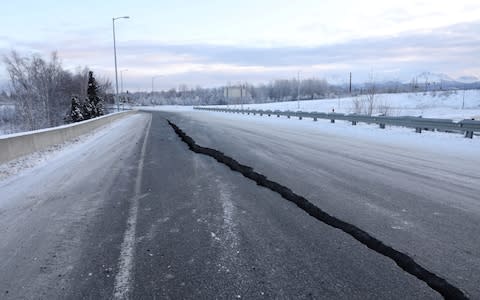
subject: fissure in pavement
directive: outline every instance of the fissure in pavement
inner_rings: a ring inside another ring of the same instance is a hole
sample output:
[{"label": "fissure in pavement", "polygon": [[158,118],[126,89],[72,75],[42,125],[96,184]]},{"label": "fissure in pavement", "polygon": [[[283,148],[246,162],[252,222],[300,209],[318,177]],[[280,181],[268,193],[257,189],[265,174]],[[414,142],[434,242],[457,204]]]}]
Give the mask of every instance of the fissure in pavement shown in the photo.
[{"label": "fissure in pavement", "polygon": [[295,193],[290,189],[280,184],[270,180],[265,176],[254,171],[251,167],[241,164],[234,159],[217,150],[200,146],[196,142],[177,126],[173,123],[167,120],[169,124],[182,141],[186,143],[191,151],[209,156],[221,163],[227,166],[232,170],[240,173],[245,177],[254,181],[259,185],[267,188],[279,194],[285,199],[294,203],[300,208],[314,218],[330,226],[338,229],[348,234],[358,241],[374,251],[391,259],[402,269],[406,272],[418,278],[440,294],[446,299],[469,299],[459,288],[454,286],[444,279],[424,268],[407,255],[385,244],[365,231],[354,225],[341,220],[327,213],[305,198]]}]

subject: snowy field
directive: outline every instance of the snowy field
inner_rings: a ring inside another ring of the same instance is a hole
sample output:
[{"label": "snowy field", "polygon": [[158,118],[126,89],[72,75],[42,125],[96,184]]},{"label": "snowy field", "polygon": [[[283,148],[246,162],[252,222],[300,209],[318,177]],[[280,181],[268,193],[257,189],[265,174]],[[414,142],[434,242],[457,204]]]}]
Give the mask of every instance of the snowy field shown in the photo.
[{"label": "snowy field", "polygon": [[360,123],[353,127],[350,122],[338,121],[333,124],[328,120],[321,120],[314,122],[310,119],[299,120],[295,118],[258,116],[194,110],[192,106],[156,106],[154,107],[142,107],[141,110],[175,112],[206,123],[219,124],[218,126],[226,126],[242,124],[247,128],[252,128],[272,127],[279,131],[286,131],[297,134],[328,135],[335,139],[342,139],[347,142],[351,140],[363,143],[371,143],[381,145],[388,148],[403,149],[410,151],[428,152],[434,155],[445,155],[453,157],[467,157],[478,162],[478,151],[480,151],[480,137],[476,136],[472,139],[467,139],[461,134],[423,131],[420,135],[410,128],[388,126],[384,129],[380,129],[377,125]]},{"label": "snowy field", "polygon": [[[273,118],[263,121],[258,120],[255,118],[266,118],[258,116],[247,116],[201,111],[194,111],[192,106],[156,106],[154,107],[142,107],[141,110],[157,110],[187,113],[191,112],[192,116],[204,113],[216,118],[218,114],[224,114],[223,118],[227,118],[237,122],[278,122],[282,122],[282,126],[291,126],[302,130],[316,126],[320,130],[329,132],[333,134],[347,137],[362,136],[371,140],[383,140],[388,144],[400,145],[405,144],[421,145],[426,143],[427,148],[438,147],[442,149],[451,148],[450,142],[455,144],[454,148],[459,149],[469,144],[478,150],[480,137],[475,136],[473,140],[465,139],[462,134],[457,134],[434,132],[425,132],[418,134],[411,129],[398,127],[388,127],[384,130],[379,130],[377,125],[370,125],[360,123],[356,126],[351,126],[349,122],[338,121],[334,124],[324,125],[328,120],[320,120],[312,124],[306,124],[307,120],[303,122]],[[385,94],[374,95],[377,107],[384,106],[389,107],[388,116],[421,116],[425,117],[451,119],[455,121],[474,118],[480,120],[480,90],[457,91],[418,93]],[[353,102],[363,96],[346,98],[336,99],[311,100],[267,103],[242,105],[244,109],[254,109],[290,111],[307,111],[330,112],[335,108],[335,112],[346,113],[353,113]],[[240,105],[210,106],[217,107],[242,108],[241,104]]]},{"label": "snowy field", "polygon": [[[375,95],[374,114],[382,113],[382,108],[388,108],[387,115],[394,116],[421,116],[429,118],[440,118],[451,119],[456,121],[473,118],[480,119],[480,90],[459,90],[457,91],[451,91],[420,93],[382,94]],[[244,109],[265,109],[286,111],[288,110],[295,111],[299,110],[303,111],[332,112],[333,108],[338,113],[355,113],[354,100],[361,100],[366,96],[359,96],[353,97],[334,99],[310,100],[282,102],[243,105]],[[228,108],[240,108],[241,105],[229,105]],[[226,106],[214,106],[217,107],[228,107]]]}]

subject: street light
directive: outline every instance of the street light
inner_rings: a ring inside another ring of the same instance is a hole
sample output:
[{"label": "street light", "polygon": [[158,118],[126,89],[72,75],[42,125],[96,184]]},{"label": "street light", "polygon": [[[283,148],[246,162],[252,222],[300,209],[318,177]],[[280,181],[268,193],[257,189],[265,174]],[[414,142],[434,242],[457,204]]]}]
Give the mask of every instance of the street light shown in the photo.
[{"label": "street light", "polygon": [[123,72],[129,71],[127,70],[129,69],[124,69],[120,71],[121,79],[121,86],[120,93],[123,94]]},{"label": "street light", "polygon": [[115,71],[116,92],[116,97],[118,97],[118,79],[117,64],[116,47],[115,28],[115,20],[120,19],[128,19],[131,17],[127,16],[124,16],[120,17],[116,17],[112,18],[113,32],[114,53]]}]

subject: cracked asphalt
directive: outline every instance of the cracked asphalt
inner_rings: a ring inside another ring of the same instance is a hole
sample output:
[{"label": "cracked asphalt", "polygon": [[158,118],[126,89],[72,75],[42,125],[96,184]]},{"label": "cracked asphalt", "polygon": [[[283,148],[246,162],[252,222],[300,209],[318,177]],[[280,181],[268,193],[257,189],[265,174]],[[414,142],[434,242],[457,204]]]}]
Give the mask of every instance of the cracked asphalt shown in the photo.
[{"label": "cracked asphalt", "polygon": [[[437,299],[442,297],[421,281],[405,272],[389,259],[369,249],[342,231],[323,224],[277,194],[234,172],[210,157],[191,152],[167,123],[167,118],[175,122],[201,145],[220,150],[269,177],[291,188],[331,213],[360,227],[386,243],[415,257],[424,266],[457,285],[473,298],[480,293],[472,282],[475,278],[474,269],[478,261],[478,249],[470,249],[478,237],[461,244],[475,225],[465,221],[478,221],[478,211],[451,208],[446,201],[428,201],[431,191],[426,188],[421,196],[414,188],[404,189],[409,169],[393,168],[392,161],[375,162],[374,167],[397,174],[398,186],[390,185],[390,175],[366,188],[372,177],[357,181],[358,164],[369,164],[369,157],[362,155],[347,168],[353,157],[348,157],[335,168],[327,161],[340,153],[318,144],[309,149],[298,143],[298,151],[287,145],[292,133],[282,132],[283,139],[274,141],[276,128],[229,125],[220,118],[193,117],[189,114],[153,112],[138,114],[128,120],[123,131],[104,133],[116,135],[116,143],[90,139],[91,147],[84,147],[80,155],[60,155],[53,157],[49,168],[40,168],[0,183],[0,258],[0,292],[3,299],[112,299],[118,286],[118,274],[126,272],[124,297],[131,299],[215,298],[220,299],[261,298],[340,299]],[[133,202],[136,206],[134,238],[129,252],[125,252],[125,234],[132,225],[129,221]],[[416,215],[426,209],[449,214],[445,220],[433,222],[433,215],[422,219]],[[471,252],[448,257],[452,239],[459,241],[457,247]],[[414,210],[408,216],[389,214],[394,208]],[[130,253],[131,268],[119,263],[122,253]],[[461,197],[469,197],[476,191],[464,190]],[[439,180],[432,171],[427,181]],[[301,158],[296,151],[308,153]],[[23,184],[23,193],[15,190]],[[402,159],[408,161],[408,155],[403,153]],[[140,183],[139,190],[135,190],[136,181]],[[435,259],[427,255],[432,250]],[[345,148],[353,142],[345,141]],[[454,237],[455,230],[462,233]],[[418,226],[417,231],[409,226]]]}]

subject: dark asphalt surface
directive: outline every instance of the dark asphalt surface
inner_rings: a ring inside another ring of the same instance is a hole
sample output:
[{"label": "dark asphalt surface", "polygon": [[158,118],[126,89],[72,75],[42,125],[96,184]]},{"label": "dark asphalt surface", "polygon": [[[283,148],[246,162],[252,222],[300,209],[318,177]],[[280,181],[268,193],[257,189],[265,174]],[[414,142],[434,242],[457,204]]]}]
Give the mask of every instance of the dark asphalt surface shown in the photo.
[{"label": "dark asphalt surface", "polygon": [[[327,122],[319,122],[291,120],[254,116],[247,117],[221,113],[181,112],[167,116],[200,145],[214,148],[253,168],[270,179],[287,186],[329,213],[366,231],[380,240],[409,255],[424,267],[446,279],[475,299],[480,297],[480,236],[477,232],[480,228],[480,180],[478,165],[478,158],[464,157],[462,153],[443,153],[439,151],[429,151],[409,145],[395,147],[371,139],[337,136],[329,130],[321,130],[327,126],[338,126]],[[305,122],[315,124],[314,129],[304,125]]]},{"label": "dark asphalt surface", "polygon": [[[85,175],[70,180],[44,177],[43,181],[63,180],[64,187],[49,194],[31,192],[39,199],[33,211],[30,206],[14,205],[0,209],[0,221],[4,226],[16,212],[23,222],[12,222],[10,229],[0,231],[0,250],[1,264],[0,285],[1,299],[113,299],[127,223],[133,202],[138,205],[132,263],[128,279],[128,298],[133,299],[255,299],[259,298],[342,299],[420,299],[441,298],[438,294],[421,281],[403,271],[392,261],[367,248],[346,234],[317,221],[276,193],[259,186],[209,157],[191,152],[166,122],[167,117],[203,145],[219,149],[290,187],[332,213],[373,233],[382,240],[411,254],[418,250],[416,260],[433,246],[424,245],[421,250],[417,239],[411,239],[410,231],[392,234],[391,221],[387,216],[372,212],[368,215],[355,204],[346,205],[344,197],[351,194],[374,203],[385,198],[374,187],[372,192],[358,191],[355,184],[335,199],[328,187],[321,184],[321,169],[314,179],[311,156],[305,156],[304,161],[288,161],[288,148],[282,148],[281,142],[269,147],[268,135],[264,132],[243,132],[237,128],[217,127],[181,114],[154,112],[152,116],[150,131],[145,133],[147,121],[140,122],[123,138],[130,146],[119,143],[116,161],[99,165],[90,164],[81,171]],[[384,184],[380,190],[391,195],[390,206],[398,196],[405,206],[416,200]],[[328,169],[338,182],[353,179],[339,171]],[[146,145],[141,174],[137,170],[145,137]],[[278,157],[288,165],[287,170],[271,162]],[[140,196],[136,195],[135,182],[141,177]],[[473,296],[477,291],[469,285],[463,285]],[[431,238],[437,246],[444,241]],[[8,190],[0,184],[0,192]],[[452,276],[438,272],[444,277]]]}]

